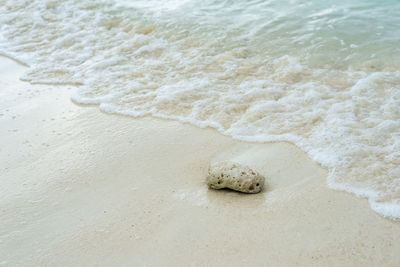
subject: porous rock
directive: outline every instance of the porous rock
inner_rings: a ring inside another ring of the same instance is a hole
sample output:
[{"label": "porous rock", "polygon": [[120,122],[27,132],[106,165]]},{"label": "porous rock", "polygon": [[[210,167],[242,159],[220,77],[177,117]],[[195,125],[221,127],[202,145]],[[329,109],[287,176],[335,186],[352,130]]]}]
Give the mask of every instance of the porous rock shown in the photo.
[{"label": "porous rock", "polygon": [[255,171],[248,167],[237,163],[224,161],[213,164],[209,167],[208,174],[206,178],[206,182],[209,187],[213,189],[219,189],[228,188],[233,190],[242,192],[247,193],[257,193],[261,191],[263,187],[266,179]]}]

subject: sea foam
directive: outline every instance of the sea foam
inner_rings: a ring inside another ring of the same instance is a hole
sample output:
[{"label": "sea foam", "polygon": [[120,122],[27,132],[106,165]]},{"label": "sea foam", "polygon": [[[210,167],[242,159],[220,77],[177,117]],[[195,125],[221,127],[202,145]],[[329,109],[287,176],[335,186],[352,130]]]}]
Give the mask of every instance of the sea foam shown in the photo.
[{"label": "sea foam", "polygon": [[[359,4],[356,9],[339,1],[337,6],[319,6],[316,1],[295,1],[283,11],[281,1],[216,1],[170,1],[167,8],[161,8],[161,1],[110,1],[0,0],[0,53],[17,59],[30,66],[22,79],[32,83],[75,84],[79,86],[72,98],[76,103],[97,104],[103,111],[137,117],[149,115],[189,122],[200,127],[213,127],[223,134],[242,140],[254,142],[289,141],[301,148],[314,160],[329,170],[328,184],[332,189],[344,190],[369,199],[371,206],[376,212],[393,219],[400,219],[400,68],[399,31],[384,21],[395,11],[384,5],[376,7],[373,11]],[[382,16],[382,20],[366,30],[360,10],[364,10],[367,15]],[[347,32],[346,24],[360,27]],[[380,38],[368,38],[370,32]]]}]

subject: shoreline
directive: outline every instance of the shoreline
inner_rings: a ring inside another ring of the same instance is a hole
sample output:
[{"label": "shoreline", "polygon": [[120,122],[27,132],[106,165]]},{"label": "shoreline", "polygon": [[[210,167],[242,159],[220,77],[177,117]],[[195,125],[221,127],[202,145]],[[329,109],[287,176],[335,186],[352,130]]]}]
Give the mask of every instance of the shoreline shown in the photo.
[{"label": "shoreline", "polygon": [[[400,224],[380,216],[371,209],[366,199],[359,199],[348,193],[329,189],[326,180],[327,171],[309,159],[300,149],[289,143],[245,143],[220,134],[214,129],[197,127],[175,121],[149,117],[139,118],[107,114],[99,111],[97,106],[79,106],[71,102],[70,97],[75,87],[67,85],[32,85],[18,79],[26,68],[7,58],[0,57],[2,97],[1,128],[2,147],[0,151],[1,161],[6,163],[0,169],[2,184],[0,191],[0,265],[149,265],[153,266],[200,265],[218,266],[222,265],[289,266],[397,266],[400,262]],[[204,180],[209,162],[218,160],[232,160],[248,165],[267,177],[266,188],[261,194],[245,195],[229,191],[216,191],[207,189]]]}]

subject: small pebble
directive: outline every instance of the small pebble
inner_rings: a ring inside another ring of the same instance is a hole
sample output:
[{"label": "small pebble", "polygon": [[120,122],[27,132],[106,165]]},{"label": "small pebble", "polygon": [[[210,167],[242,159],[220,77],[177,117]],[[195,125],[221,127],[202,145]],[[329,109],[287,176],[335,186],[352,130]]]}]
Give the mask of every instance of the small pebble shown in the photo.
[{"label": "small pebble", "polygon": [[248,167],[237,163],[225,161],[212,164],[209,168],[208,175],[206,178],[206,182],[209,187],[213,189],[219,189],[228,188],[237,191],[247,193],[257,193],[261,191],[263,187],[265,182],[265,178],[261,175],[255,171]]}]

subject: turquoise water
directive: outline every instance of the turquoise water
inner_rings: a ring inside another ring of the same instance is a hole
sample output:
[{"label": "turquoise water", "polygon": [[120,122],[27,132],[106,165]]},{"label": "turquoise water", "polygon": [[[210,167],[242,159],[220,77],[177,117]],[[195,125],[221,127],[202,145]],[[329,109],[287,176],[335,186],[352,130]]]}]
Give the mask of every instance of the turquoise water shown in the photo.
[{"label": "turquoise water", "polygon": [[201,127],[213,127],[221,133],[237,139],[254,142],[285,141],[292,142],[305,151],[313,160],[329,170],[327,182],[330,188],[347,191],[369,199],[371,206],[376,212],[393,219],[400,219],[400,1],[243,1],[189,0],[185,1],[81,0],[0,0],[0,53],[18,59],[31,67],[21,79],[32,83],[75,84],[78,88],[71,98],[77,103],[96,104],[106,112],[138,117],[148,115],[188,122]]},{"label": "turquoise water", "polygon": [[207,40],[212,39],[212,47],[224,49],[246,48],[253,57],[277,57],[288,55],[300,58],[313,66],[323,66],[327,64],[336,68],[360,67],[359,65],[375,68],[389,67],[393,65],[399,65],[400,59],[400,1],[366,1],[362,0],[350,1],[317,1],[313,0],[283,1],[276,0],[266,1],[217,1],[213,0],[199,1],[163,1],[155,0],[145,1],[117,0],[123,8],[129,7],[139,12],[141,16],[151,23],[170,31],[176,32],[178,36],[189,34]]}]

